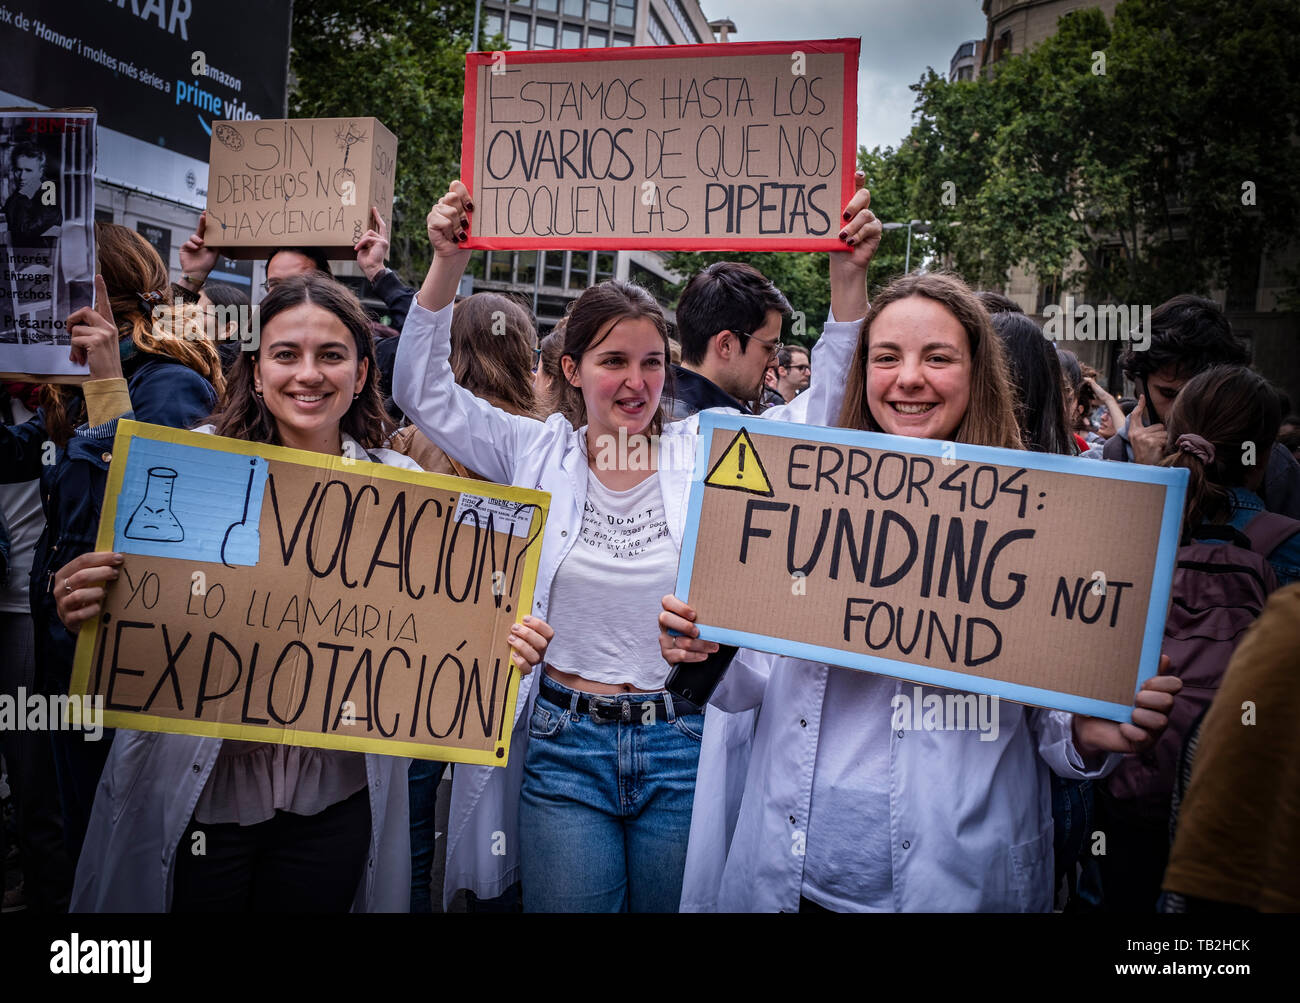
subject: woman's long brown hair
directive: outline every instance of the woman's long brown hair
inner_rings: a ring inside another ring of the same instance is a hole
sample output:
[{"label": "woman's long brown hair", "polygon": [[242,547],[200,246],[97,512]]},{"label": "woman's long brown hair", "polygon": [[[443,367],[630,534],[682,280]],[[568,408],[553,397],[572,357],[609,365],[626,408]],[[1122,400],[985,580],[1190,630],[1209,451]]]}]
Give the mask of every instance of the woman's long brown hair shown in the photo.
[{"label": "woman's long brown hair", "polygon": [[[381,447],[391,434],[392,426],[383,408],[378,386],[378,370],[369,319],[357,298],[343,285],[319,272],[292,277],[277,284],[260,305],[258,321],[263,329],[278,315],[299,305],[310,304],[323,308],[338,318],[353,336],[358,358],[369,361],[364,386],[340,422],[340,428],[366,449]],[[216,425],[216,434],[246,441],[282,445],[275,419],[261,398],[254,393],[253,367],[267,343],[263,337],[258,352],[242,352],[232,369],[223,409],[208,420]]]},{"label": "woman's long brown hair", "polygon": [[[1205,523],[1226,523],[1232,514],[1231,488],[1242,486],[1267,463],[1281,422],[1281,404],[1267,380],[1244,365],[1215,366],[1190,379],[1180,390],[1170,410],[1167,425],[1167,454],[1160,465],[1189,470],[1190,477],[1185,502],[1184,543]],[[1177,439],[1188,433],[1200,436],[1214,447],[1214,459],[1208,463],[1192,453],[1180,450]]]},{"label": "woman's long brown hair", "polygon": [[487,292],[472,295],[456,304],[452,317],[450,363],[457,384],[513,414],[537,417],[537,407],[532,380],[532,358],[536,334],[531,315],[516,301],[500,294]]},{"label": "woman's long brown hair", "polygon": [[[95,222],[95,231],[99,273],[103,276],[120,339],[131,339],[137,350],[148,354],[168,356],[181,362],[211,383],[219,399],[225,389],[219,355],[214,345],[204,339],[189,340],[156,330],[152,313],[155,306],[171,306],[173,299],[166,266],[153,246],[141,235],[126,227],[111,223]],[[67,410],[79,392],[67,387],[48,385],[42,394],[47,434],[59,446],[71,439],[73,427]]]},{"label": "woman's long brown hair", "polygon": [[971,352],[970,396],[967,409],[953,436],[956,442],[1016,449],[1023,448],[1015,413],[1015,399],[1000,340],[994,333],[987,312],[974,294],[960,278],[949,273],[934,272],[909,274],[898,278],[876,297],[861,325],[856,353],[848,375],[844,402],[838,421],[841,427],[881,432],[881,426],[869,409],[866,390],[871,326],[883,310],[892,303],[914,296],[930,299],[945,307],[959,322],[967,334]]}]

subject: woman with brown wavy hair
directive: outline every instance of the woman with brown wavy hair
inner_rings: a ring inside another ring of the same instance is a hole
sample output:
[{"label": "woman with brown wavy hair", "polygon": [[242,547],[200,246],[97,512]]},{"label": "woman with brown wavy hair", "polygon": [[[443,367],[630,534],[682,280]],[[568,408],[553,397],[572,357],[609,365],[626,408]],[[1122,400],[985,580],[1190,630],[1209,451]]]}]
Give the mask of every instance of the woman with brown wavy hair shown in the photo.
[{"label": "woman with brown wavy hair", "polygon": [[[179,287],[169,287],[167,268],[153,247],[139,234],[121,225],[95,223],[99,271],[95,308],[82,308],[67,319],[73,360],[89,364],[89,379],[80,387],[46,385],[38,415],[24,425],[4,428],[0,435],[0,475],[8,483],[41,477],[46,527],[37,548],[29,593],[35,629],[36,687],[45,694],[67,693],[76,641],[59,620],[55,601],[68,576],[57,570],[94,548],[113,439],[111,420],[133,407],[136,420],[189,429],[213,409],[223,385],[217,353],[210,343],[170,337],[154,328],[154,312],[189,294]],[[77,734],[52,732],[57,777],[64,816],[64,839],[73,862],[78,854],[109,742],[83,742]],[[47,442],[57,448],[51,464]]]},{"label": "woman with brown wavy hair", "polygon": [[[97,798],[72,896],[73,911],[293,911],[297,912],[406,911],[411,897],[407,793],[408,759],[386,755],[122,730],[114,743]],[[223,410],[198,431],[417,470],[415,461],[382,447],[390,432],[378,388],[378,374],[369,322],[357,298],[329,277],[307,273],[280,281],[260,306],[260,346],[237,361]],[[90,553],[59,573],[68,579],[58,612],[71,631],[98,613],[106,583],[116,575],[116,554]],[[527,618],[512,628],[508,640],[525,669],[540,660],[550,631],[544,623]],[[201,831],[206,851],[198,857],[186,850]]]}]

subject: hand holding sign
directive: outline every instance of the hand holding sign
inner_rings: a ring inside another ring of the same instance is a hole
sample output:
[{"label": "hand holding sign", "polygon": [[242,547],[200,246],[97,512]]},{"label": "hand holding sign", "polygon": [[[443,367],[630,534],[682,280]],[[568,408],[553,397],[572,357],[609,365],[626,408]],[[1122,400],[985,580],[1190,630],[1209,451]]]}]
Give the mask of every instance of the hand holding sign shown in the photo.
[{"label": "hand holding sign", "polygon": [[368,281],[373,283],[378,274],[383,270],[390,244],[387,234],[387,226],[378,208],[371,206],[371,216],[373,225],[356,244],[354,248],[357,263],[362,269]]},{"label": "hand holding sign", "polygon": [[522,675],[529,675],[536,666],[543,662],[549,642],[554,636],[553,628],[543,620],[530,616],[524,616],[521,623],[513,623],[508,641],[518,657],[513,659],[515,665],[519,668]]},{"label": "hand holding sign", "polygon": [[659,614],[661,652],[666,662],[675,665],[685,662],[700,662],[719,649],[718,643],[699,639],[699,630],[695,623],[697,616],[693,608],[674,595],[669,595],[662,598],[663,611]]},{"label": "hand holding sign", "polygon": [[118,330],[116,326],[103,275],[95,274],[95,307],[81,307],[67,318],[66,325],[71,341],[70,361],[76,364],[89,366],[89,379],[96,380],[122,377]]},{"label": "hand holding sign", "polygon": [[851,321],[864,317],[867,311],[866,280],[867,268],[879,245],[883,230],[881,222],[870,210],[870,193],[865,187],[865,173],[857,172],[855,176],[856,193],[845,207],[842,216],[844,224],[839,233],[840,238],[851,250],[830,253],[831,308],[836,320]]},{"label": "hand holding sign", "polygon": [[59,618],[68,630],[75,634],[83,623],[98,615],[109,584],[119,577],[118,567],[124,563],[123,555],[111,552],[91,552],[79,556],[60,569],[55,576],[56,607]]},{"label": "hand holding sign", "polygon": [[468,189],[460,180],[451,183],[448,191],[430,211],[426,222],[428,235],[434,252],[429,271],[418,295],[419,304],[429,310],[438,310],[452,302],[471,252],[460,245],[468,238],[469,216],[474,210]]},{"label": "hand holding sign", "polygon": [[1158,674],[1147,679],[1137,694],[1131,723],[1123,723],[1081,715],[1073,715],[1073,730],[1075,746],[1087,759],[1098,757],[1107,752],[1136,753],[1153,746],[1168,725],[1168,716],[1173,707],[1174,697],[1182,688],[1182,680],[1171,674],[1171,664],[1168,656],[1161,655]]},{"label": "hand holding sign", "polygon": [[182,281],[188,280],[187,287],[196,292],[216,264],[220,252],[207,246],[204,238],[207,222],[207,212],[203,211],[200,215],[196,230],[179,248],[178,255],[183,274]]}]

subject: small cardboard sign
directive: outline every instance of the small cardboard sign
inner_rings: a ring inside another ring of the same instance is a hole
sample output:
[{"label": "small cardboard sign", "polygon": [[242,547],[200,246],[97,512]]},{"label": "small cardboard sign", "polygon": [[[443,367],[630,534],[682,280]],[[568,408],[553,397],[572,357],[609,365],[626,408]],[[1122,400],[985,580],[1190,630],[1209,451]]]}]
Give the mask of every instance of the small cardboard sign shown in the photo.
[{"label": "small cardboard sign", "polygon": [[823,250],[839,246],[840,209],[852,197],[855,156],[858,39],[686,45],[605,49],[476,53],[467,54],[462,173],[477,208],[467,247],[492,249],[530,248],[736,250]]},{"label": "small cardboard sign", "polygon": [[88,366],[70,361],[71,340],[65,321],[75,310],[93,305],[95,264],[94,205],[95,135],[97,116],[93,109],[42,110],[0,109],[0,377],[31,382],[80,383],[88,377]]},{"label": "small cardboard sign", "polygon": [[1186,471],[704,413],[676,594],[696,608],[702,638],[1052,708],[1127,722],[1138,687],[1156,672],[1169,602],[1187,479]]},{"label": "small cardboard sign", "polygon": [[370,207],[375,205],[386,220],[391,220],[397,138],[375,118],[340,118],[334,119],[250,120],[216,121],[212,127],[205,243],[232,258],[260,257],[275,247],[309,246],[323,248],[330,258],[352,258],[354,245],[371,226]]},{"label": "small cardboard sign", "polygon": [[388,754],[499,766],[506,766],[519,678],[506,638],[510,627],[531,606],[549,494],[385,466],[359,457],[335,457],[126,421],[119,422],[96,549],[121,551],[127,558],[100,614],[79,634],[71,693],[102,696],[107,726]]}]

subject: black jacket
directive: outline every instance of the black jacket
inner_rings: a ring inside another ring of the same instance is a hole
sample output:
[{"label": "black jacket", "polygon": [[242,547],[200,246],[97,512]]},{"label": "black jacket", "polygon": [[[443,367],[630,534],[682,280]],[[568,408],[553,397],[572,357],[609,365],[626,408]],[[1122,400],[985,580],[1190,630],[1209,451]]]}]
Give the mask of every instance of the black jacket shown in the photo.
[{"label": "black jacket", "polygon": [[[45,693],[67,692],[76,640],[58,619],[54,592],[56,571],[75,558],[95,548],[108,468],[111,463],[115,422],[96,428],[80,428],[65,447],[54,452],[47,447],[44,408],[22,426],[0,426],[0,479],[9,484],[39,478],[46,526],[38,543],[31,572],[30,599],[36,642],[37,686]],[[213,412],[218,399],[209,381],[175,359],[152,354],[135,356],[124,366],[133,408],[128,418],[178,428],[191,428]]]},{"label": "black jacket", "polygon": [[665,392],[663,399],[663,406],[667,420],[679,420],[706,409],[718,407],[734,408],[745,414],[753,414],[749,406],[733,397],[716,384],[699,374],[678,365],[673,365],[673,383],[671,393]]}]

